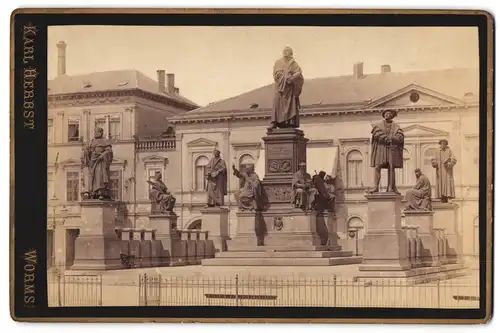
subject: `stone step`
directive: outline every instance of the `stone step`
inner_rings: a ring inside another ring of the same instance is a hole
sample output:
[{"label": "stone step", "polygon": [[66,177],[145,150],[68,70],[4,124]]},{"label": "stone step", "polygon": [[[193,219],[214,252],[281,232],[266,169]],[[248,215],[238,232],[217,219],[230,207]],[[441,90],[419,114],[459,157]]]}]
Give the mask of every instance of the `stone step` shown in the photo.
[{"label": "stone step", "polygon": [[343,257],[348,257],[352,256],[352,251],[232,251],[230,252],[222,252],[216,253],[216,258],[320,258]]},{"label": "stone step", "polygon": [[221,257],[210,259],[206,259],[202,260],[202,265],[207,266],[329,266],[353,264],[361,263],[363,257],[359,256],[354,257],[349,257],[318,258],[242,258],[221,258]]},{"label": "stone step", "polygon": [[293,251],[297,252],[308,251],[337,251],[341,249],[339,245],[333,247],[324,245],[299,245],[289,246],[285,245],[281,246],[271,246],[267,245],[263,246],[255,246],[255,245],[231,247],[228,242],[228,252],[262,252],[266,251],[287,252]]}]

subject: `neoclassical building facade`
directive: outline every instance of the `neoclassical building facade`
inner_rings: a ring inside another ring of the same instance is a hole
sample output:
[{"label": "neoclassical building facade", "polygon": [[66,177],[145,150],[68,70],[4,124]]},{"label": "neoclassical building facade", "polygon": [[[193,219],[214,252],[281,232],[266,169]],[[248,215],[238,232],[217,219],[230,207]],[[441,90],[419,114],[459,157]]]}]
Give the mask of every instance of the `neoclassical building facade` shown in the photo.
[{"label": "neoclassical building facade", "polygon": [[[341,180],[343,193],[338,197],[337,228],[341,245],[362,255],[364,230],[367,220],[367,204],[363,192],[373,184],[373,172],[370,167],[370,140],[372,124],[381,120],[381,110],[394,109],[399,113],[395,120],[402,128],[405,134],[404,168],[397,173],[398,188],[403,193],[415,183],[414,168],[420,168],[435,185],[434,171],[429,160],[436,150],[440,139],[447,139],[458,161],[454,170],[458,224],[463,240],[463,249],[466,256],[472,257],[478,254],[478,214],[479,100],[479,71],[474,69],[456,69],[403,73],[391,72],[390,66],[383,65],[380,73],[363,75],[363,64],[357,63],[351,76],[306,79],[301,99],[300,126],[309,140],[307,151],[307,167],[310,174],[323,170]],[[124,149],[118,141],[113,147],[115,153],[114,170],[121,170],[119,185],[114,187],[121,193],[118,198],[121,204],[116,222],[119,226],[140,228],[147,226],[150,207],[146,180],[157,171],[162,172],[164,181],[177,198],[175,212],[179,215],[178,229],[204,228],[200,210],[206,203],[204,172],[213,150],[218,148],[228,167],[228,195],[225,200],[230,212],[230,234],[235,235],[237,223],[236,215],[237,207],[233,194],[238,189],[239,181],[231,172],[231,164],[254,163],[258,174],[263,179],[265,153],[262,139],[270,120],[273,86],[268,85],[235,97],[172,116],[163,130],[170,126],[175,135],[152,138],[139,137]],[[69,206],[67,200],[72,184],[77,184],[76,175],[57,190],[67,199],[54,206],[57,213],[63,206],[66,221],[77,231],[80,220],[77,204]],[[67,174],[71,170],[80,168],[79,161],[71,160],[63,164],[60,156],[59,168],[63,168]],[[68,266],[70,260],[62,260],[58,264]],[[74,156],[81,149],[79,145],[74,146]],[[124,119],[124,129],[131,125]],[[136,108],[135,115],[143,112]],[[53,161],[57,156],[49,153]]]}]

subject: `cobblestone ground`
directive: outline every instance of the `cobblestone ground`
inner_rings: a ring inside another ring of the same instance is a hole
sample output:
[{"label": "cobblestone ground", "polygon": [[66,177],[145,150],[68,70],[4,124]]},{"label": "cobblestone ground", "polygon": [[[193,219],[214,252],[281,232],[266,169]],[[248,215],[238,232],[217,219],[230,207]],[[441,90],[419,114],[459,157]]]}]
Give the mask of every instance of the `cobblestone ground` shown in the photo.
[{"label": "cobblestone ground", "polygon": [[[66,284],[61,287],[55,283],[49,284],[49,298],[55,306],[61,298],[66,306],[84,305],[91,306],[132,306],[143,305],[147,294],[147,305],[199,305],[284,306],[401,307],[463,308],[477,308],[480,302],[466,298],[479,297],[479,275],[477,270],[468,270],[466,276],[437,282],[432,282],[410,286],[404,284],[399,280],[391,280],[387,279],[368,283],[352,280],[359,275],[358,265],[348,265],[329,267],[227,267],[197,266],[146,268],[99,272],[66,271]],[[101,275],[102,289],[95,284],[90,286],[70,281],[79,281],[93,275]],[[145,275],[148,282],[146,286],[140,281]],[[161,283],[156,283],[158,276],[161,276]]]}]

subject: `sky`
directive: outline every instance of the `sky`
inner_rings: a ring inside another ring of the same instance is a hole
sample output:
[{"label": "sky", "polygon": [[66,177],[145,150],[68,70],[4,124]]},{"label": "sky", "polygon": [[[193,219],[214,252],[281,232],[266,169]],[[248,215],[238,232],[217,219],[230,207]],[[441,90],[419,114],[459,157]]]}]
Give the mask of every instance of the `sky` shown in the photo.
[{"label": "sky", "polygon": [[393,72],[457,68],[479,68],[479,61],[477,29],[470,27],[158,27],[120,26],[59,26],[49,27],[48,44],[48,75],[50,80],[57,75],[57,41],[67,42],[66,74],[73,75],[114,70],[135,69],[156,80],[156,70],[162,69],[175,74],[175,82],[182,95],[201,105],[231,97],[262,86],[272,82],[272,68],[276,60],[281,57],[283,48],[288,45],[293,48],[295,58],[301,67],[305,78],[351,75],[354,62],[363,62],[365,74],[380,72],[381,65],[389,64]]}]

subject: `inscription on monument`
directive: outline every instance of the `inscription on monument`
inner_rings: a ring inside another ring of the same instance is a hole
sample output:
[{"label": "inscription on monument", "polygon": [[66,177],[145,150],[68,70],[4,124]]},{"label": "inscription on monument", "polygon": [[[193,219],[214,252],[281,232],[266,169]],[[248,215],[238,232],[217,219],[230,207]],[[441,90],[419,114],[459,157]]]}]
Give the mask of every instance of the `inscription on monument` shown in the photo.
[{"label": "inscription on monument", "polygon": [[291,158],[289,157],[293,155],[292,147],[288,144],[269,144],[267,148],[267,155],[273,157],[273,159],[278,159]]}]

